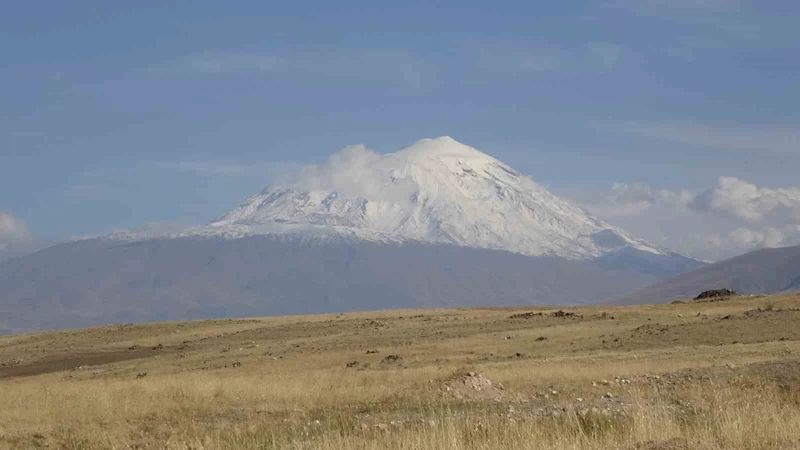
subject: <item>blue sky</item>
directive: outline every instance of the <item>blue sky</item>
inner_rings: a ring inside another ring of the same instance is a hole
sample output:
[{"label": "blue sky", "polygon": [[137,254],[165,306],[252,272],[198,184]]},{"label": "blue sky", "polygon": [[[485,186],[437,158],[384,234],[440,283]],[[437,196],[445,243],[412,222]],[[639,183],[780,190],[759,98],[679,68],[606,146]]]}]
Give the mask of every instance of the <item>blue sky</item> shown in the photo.
[{"label": "blue sky", "polygon": [[382,152],[394,151],[423,137],[448,135],[497,157],[552,189],[639,235],[700,257],[718,258],[756,247],[800,243],[800,88],[800,3],[789,1],[703,0],[623,0],[543,2],[393,2],[390,7],[367,1],[317,2],[214,1],[138,2],[18,2],[5,6],[0,26],[0,255],[70,238],[156,224],[193,224],[206,222],[262,188],[288,167],[320,162],[346,146],[361,143]]}]

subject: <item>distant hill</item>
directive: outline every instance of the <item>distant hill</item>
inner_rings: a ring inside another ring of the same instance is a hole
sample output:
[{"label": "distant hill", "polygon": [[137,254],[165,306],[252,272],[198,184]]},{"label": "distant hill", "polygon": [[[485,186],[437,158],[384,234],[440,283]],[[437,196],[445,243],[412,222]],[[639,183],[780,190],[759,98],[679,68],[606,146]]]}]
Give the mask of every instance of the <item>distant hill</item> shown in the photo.
[{"label": "distant hill", "polygon": [[658,283],[627,296],[614,300],[613,303],[624,304],[656,303],[670,300],[693,297],[705,290],[728,288],[741,293],[754,294],[771,294],[800,289],[800,246],[759,250],[698,269]]},{"label": "distant hill", "polygon": [[655,282],[659,278],[641,271],[613,269],[592,260],[571,260],[555,257],[531,257],[514,253],[449,245],[409,242],[402,245],[377,243],[345,238],[314,239],[298,235],[266,235],[232,239],[193,237],[127,242],[97,239],[60,245],[0,264],[0,334],[35,330],[73,328],[113,323],[334,312],[405,308],[577,304],[596,302],[608,297],[622,295]]}]

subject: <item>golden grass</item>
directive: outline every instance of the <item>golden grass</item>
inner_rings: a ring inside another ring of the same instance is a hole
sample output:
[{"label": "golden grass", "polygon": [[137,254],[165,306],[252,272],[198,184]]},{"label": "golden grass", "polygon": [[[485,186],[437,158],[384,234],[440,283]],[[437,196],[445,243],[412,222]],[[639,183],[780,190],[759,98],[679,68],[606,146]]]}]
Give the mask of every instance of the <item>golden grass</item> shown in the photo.
[{"label": "golden grass", "polygon": [[[408,311],[234,321],[171,323],[0,338],[0,362],[24,357],[24,364],[41,365],[43,374],[0,380],[0,449],[278,449],[622,449],[800,449],[800,339],[794,338],[800,327],[791,310],[800,307],[800,296],[630,308],[576,308],[584,318],[509,320],[510,310]],[[135,343],[144,347],[163,343],[166,350],[135,359],[58,372],[43,370],[50,359],[74,353],[77,361],[89,351],[119,351]],[[473,370],[506,387],[497,399],[457,399],[443,390],[441,380]],[[633,330],[653,322],[680,331],[711,322],[731,327],[717,336],[704,336],[704,345],[677,345],[649,335],[637,341]],[[765,327],[784,340],[759,341],[755,332]],[[745,311],[770,305],[770,313],[746,318]],[[730,342],[729,332],[753,338],[735,344]],[[399,362],[383,362],[390,353],[402,356]],[[604,346],[603,340],[619,339],[618,347]],[[599,318],[603,311],[614,315],[616,319]],[[737,320],[719,320],[726,315],[737,315]],[[191,339],[185,351],[176,346]]]}]

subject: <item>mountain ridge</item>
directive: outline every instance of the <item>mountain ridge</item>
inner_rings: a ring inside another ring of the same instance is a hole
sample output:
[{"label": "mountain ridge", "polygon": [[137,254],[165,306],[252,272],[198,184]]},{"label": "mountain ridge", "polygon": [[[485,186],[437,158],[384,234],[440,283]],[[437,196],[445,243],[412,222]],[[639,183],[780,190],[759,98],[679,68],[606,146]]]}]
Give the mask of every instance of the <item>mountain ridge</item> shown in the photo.
[{"label": "mountain ridge", "polygon": [[744,294],[771,294],[800,289],[800,246],[761,249],[703,267],[693,271],[686,272],[625,296],[612,300],[611,303],[630,304],[655,303],[679,299],[691,298],[705,290],[727,288]]}]

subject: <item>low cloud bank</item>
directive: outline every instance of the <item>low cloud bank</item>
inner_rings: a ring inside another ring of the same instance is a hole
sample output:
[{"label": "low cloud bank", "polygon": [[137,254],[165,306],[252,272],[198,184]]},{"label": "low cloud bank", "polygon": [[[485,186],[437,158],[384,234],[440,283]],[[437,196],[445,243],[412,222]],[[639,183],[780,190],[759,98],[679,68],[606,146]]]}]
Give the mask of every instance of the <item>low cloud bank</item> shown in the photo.
[{"label": "low cloud bank", "polygon": [[710,188],[704,191],[658,189],[646,184],[632,184],[616,183],[608,191],[596,194],[590,198],[579,198],[578,202],[591,212],[638,235],[684,253],[710,260],[722,259],[756,249],[796,245],[800,245],[800,187],[775,188],[761,187],[741,179],[723,176]]}]

